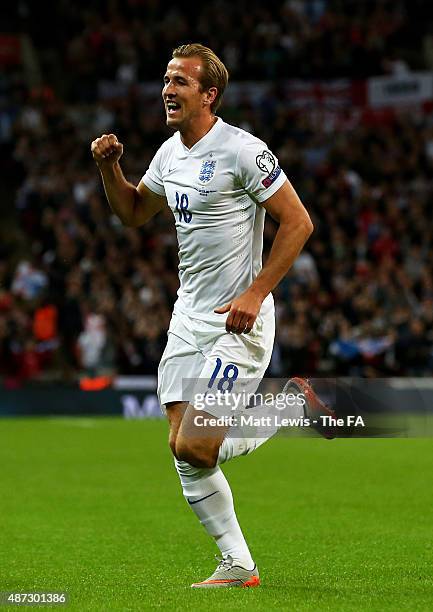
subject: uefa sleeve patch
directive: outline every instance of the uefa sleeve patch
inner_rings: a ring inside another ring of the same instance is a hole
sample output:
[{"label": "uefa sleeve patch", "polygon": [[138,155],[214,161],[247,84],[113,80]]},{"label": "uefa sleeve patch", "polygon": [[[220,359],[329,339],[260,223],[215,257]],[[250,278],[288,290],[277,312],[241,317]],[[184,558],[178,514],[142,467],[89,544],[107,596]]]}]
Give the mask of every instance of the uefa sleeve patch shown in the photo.
[{"label": "uefa sleeve patch", "polygon": [[276,159],[270,151],[264,150],[261,154],[256,157],[256,163],[259,169],[263,172],[268,176],[261,181],[263,186],[267,188],[277,179],[281,172],[280,166],[276,164]]},{"label": "uefa sleeve patch", "polygon": [[270,175],[261,181],[264,187],[267,188],[278,178],[281,172],[281,167],[278,165],[270,174]]},{"label": "uefa sleeve patch", "polygon": [[272,153],[268,150],[264,150],[261,154],[256,156],[256,163],[259,169],[264,173],[270,175],[276,166],[276,160]]}]

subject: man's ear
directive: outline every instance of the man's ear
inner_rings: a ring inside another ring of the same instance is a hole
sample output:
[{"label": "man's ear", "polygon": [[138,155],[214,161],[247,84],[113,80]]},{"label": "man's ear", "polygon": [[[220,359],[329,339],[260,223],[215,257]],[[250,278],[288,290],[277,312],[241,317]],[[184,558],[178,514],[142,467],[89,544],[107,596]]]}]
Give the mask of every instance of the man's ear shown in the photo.
[{"label": "man's ear", "polygon": [[215,100],[218,94],[218,89],[215,87],[211,87],[205,92],[204,105],[208,106],[207,105],[211,106]]}]

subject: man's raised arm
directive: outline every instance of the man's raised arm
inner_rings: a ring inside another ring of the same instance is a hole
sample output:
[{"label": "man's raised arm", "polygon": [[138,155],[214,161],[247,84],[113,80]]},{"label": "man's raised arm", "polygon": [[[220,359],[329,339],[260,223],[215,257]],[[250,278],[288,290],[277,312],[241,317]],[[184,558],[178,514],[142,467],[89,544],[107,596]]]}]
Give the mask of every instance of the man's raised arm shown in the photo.
[{"label": "man's raised arm", "polygon": [[136,227],[144,224],[165,206],[165,197],[156,194],[146,187],[141,180],[137,188],[126,180],[120,167],[119,160],[123,153],[123,146],[114,134],[104,135],[92,141],[91,148],[92,154],[101,174],[107,199],[112,210],[126,226]]}]

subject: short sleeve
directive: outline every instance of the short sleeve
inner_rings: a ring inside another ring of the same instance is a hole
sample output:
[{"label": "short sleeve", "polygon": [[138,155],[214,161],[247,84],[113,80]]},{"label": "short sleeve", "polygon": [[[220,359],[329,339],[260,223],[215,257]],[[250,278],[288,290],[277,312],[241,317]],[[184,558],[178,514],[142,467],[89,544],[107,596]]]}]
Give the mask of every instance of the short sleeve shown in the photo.
[{"label": "short sleeve", "polygon": [[236,168],[236,172],[242,186],[245,190],[256,202],[260,203],[264,202],[270,197],[283,185],[286,180],[286,176],[279,165],[278,160],[274,154],[269,150],[263,142],[257,139],[242,146],[238,154]]},{"label": "short sleeve", "polygon": [[161,169],[162,148],[161,146],[151,161],[149,166],[146,172],[142,178],[142,181],[150,190],[158,195],[163,196],[165,195],[165,191],[163,181]]}]

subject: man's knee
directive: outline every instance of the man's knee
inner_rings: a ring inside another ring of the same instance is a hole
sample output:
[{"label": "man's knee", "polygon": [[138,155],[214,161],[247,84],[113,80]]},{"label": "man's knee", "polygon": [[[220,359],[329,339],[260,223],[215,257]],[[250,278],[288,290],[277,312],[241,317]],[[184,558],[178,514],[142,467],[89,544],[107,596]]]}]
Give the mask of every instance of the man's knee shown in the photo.
[{"label": "man's knee", "polygon": [[169,438],[169,445],[173,455],[174,455],[174,457],[178,458],[176,452],[176,442],[177,436],[175,433],[171,433],[170,431]]},{"label": "man's knee", "polygon": [[169,421],[170,428],[169,437],[169,445],[174,456],[177,458],[176,449],[176,444],[178,433],[180,428],[187,404],[184,402],[171,402],[166,404],[167,417]]},{"label": "man's knee", "polygon": [[216,467],[219,447],[214,444],[209,444],[209,440],[191,439],[186,440],[183,438],[178,436],[175,447],[175,455],[178,460],[186,462],[195,467],[204,468],[211,468]]}]

